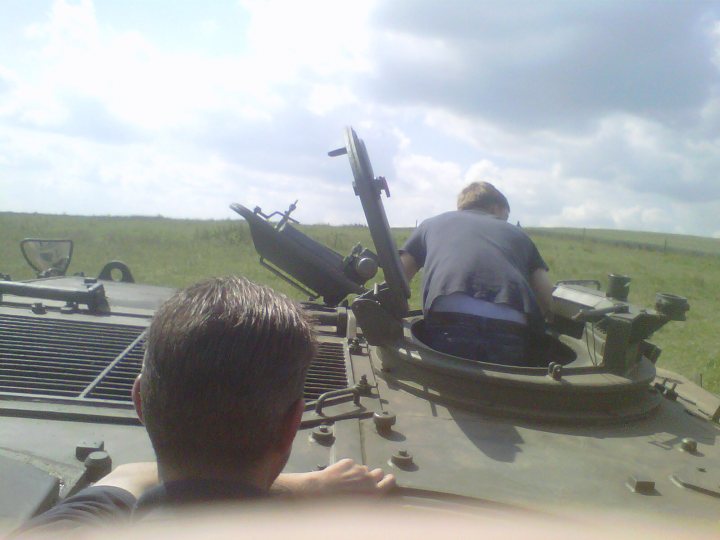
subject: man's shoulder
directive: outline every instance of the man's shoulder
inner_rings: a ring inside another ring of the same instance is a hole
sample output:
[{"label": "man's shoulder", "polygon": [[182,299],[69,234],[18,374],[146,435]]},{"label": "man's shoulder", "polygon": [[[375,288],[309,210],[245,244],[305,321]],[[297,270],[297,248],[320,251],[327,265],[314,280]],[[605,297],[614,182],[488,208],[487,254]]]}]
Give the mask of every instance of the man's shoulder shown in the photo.
[{"label": "man's shoulder", "polygon": [[421,226],[429,228],[450,225],[462,227],[473,228],[481,227],[485,229],[509,230],[520,229],[513,225],[486,212],[474,209],[466,210],[454,210],[445,212],[429,218],[421,223]]},{"label": "man's shoulder", "polygon": [[431,217],[423,221],[416,230],[421,233],[428,231],[439,233],[444,233],[447,228],[452,228],[454,234],[460,234],[464,231],[471,235],[479,230],[491,237],[497,236],[504,237],[508,236],[518,238],[528,243],[533,242],[523,229],[483,211],[475,209],[467,210],[452,210]]},{"label": "man's shoulder", "polygon": [[91,525],[100,525],[129,518],[136,501],[135,497],[129,492],[121,488],[113,486],[92,486],[64,499],[51,509],[25,523],[17,532],[23,534],[39,532],[49,532],[61,529],[71,529]]},{"label": "man's shoulder", "polygon": [[449,221],[453,221],[462,218],[462,211],[452,210],[431,217],[421,222],[420,227],[431,227],[437,224],[441,224]]}]

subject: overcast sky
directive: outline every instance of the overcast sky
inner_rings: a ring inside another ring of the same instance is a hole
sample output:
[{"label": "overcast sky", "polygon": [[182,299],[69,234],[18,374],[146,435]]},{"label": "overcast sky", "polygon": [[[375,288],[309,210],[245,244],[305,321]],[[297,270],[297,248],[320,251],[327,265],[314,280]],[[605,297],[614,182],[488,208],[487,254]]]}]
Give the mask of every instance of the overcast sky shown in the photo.
[{"label": "overcast sky", "polygon": [[406,226],[453,207],[457,191],[471,180],[489,180],[508,195],[512,220],[528,226],[600,227],[720,236],[720,1],[548,1],[468,0],[304,1],[0,0],[0,210],[70,214],[161,215],[170,217],[225,218],[236,215],[227,207],[232,201],[271,212],[300,199],[295,216],[304,223],[364,223],[359,201],[353,194],[347,157],[329,158],[326,152],[344,144],[344,127],[352,124],[366,144],[376,174],[387,177],[392,197],[384,202],[391,226]]}]

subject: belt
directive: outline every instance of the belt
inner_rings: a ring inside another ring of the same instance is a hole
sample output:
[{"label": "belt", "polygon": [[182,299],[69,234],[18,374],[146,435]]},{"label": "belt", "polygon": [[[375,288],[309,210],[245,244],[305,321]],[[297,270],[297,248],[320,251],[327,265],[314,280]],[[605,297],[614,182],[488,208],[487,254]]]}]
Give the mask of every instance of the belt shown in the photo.
[{"label": "belt", "polygon": [[444,312],[430,312],[426,317],[426,322],[433,325],[464,326],[472,326],[488,332],[501,332],[507,334],[522,336],[524,337],[528,335],[528,326],[516,322],[499,319],[489,318],[471,314]]}]

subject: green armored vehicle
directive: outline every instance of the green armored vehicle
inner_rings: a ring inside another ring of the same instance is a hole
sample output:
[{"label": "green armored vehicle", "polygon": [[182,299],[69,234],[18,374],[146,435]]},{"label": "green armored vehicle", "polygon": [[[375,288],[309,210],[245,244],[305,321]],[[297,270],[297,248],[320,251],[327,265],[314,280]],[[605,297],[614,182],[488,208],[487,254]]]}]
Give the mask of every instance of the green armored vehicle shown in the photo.
[{"label": "green armored vehicle", "polygon": [[[553,293],[553,321],[544,337],[534,344],[530,368],[486,364],[440,353],[425,345],[422,313],[408,310],[409,287],[404,277],[381,199],[388,182],[375,177],[363,141],[348,127],[345,146],[330,155],[349,155],[356,193],[365,211],[376,253],[358,246],[345,257],[305,236],[293,223],[289,209],[277,219],[235,203],[232,208],[247,219],[261,263],[316,299],[303,305],[316,319],[320,350],[311,366],[305,389],[306,409],[286,471],[308,471],[345,457],[394,472],[398,482],[397,496],[413,506],[466,510],[507,508],[562,515],[578,508],[715,522],[720,514],[720,450],[718,446],[720,399],[673,373],[659,373],[654,364],[660,351],[647,340],[665,323],[684,320],[688,305],[683,297],[659,293],[653,309],[638,308],[627,301],[628,281],[624,276],[611,276],[609,291],[603,293],[596,282],[562,281]],[[28,240],[23,251],[42,277],[28,282],[0,281],[0,475],[0,531],[5,531],[107,473],[112,465],[153,459],[150,444],[131,407],[130,388],[140,369],[145,332],[156,308],[173,290],[134,283],[130,270],[119,262],[110,263],[97,278],[64,275],[72,251],[68,244]],[[386,282],[366,287],[380,266]]]}]

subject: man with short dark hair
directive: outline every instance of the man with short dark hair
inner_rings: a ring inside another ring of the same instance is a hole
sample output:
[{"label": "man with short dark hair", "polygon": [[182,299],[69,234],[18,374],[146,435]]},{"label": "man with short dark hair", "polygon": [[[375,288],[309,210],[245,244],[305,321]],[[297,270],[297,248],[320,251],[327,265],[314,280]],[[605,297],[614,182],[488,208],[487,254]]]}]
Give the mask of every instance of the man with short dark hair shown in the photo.
[{"label": "man with short dark hair", "polygon": [[509,203],[504,195],[489,182],[474,182],[464,188],[458,196],[457,211],[447,212],[424,221],[411,235],[401,251],[400,257],[406,276],[410,280],[420,268],[424,268],[423,295],[426,341],[435,349],[453,355],[491,363],[522,366],[531,364],[527,346],[533,334],[544,332],[544,318],[551,305],[552,286],[548,277],[548,268],[533,242],[520,228],[507,223],[510,211]]},{"label": "man with short dark hair", "polygon": [[208,280],[178,292],[159,309],[149,330],[142,373],[134,385],[133,398],[137,411],[147,430],[157,457],[162,478],[167,481],[178,477],[220,475],[223,479],[238,475],[246,482],[267,489],[283,467],[303,412],[303,388],[306,372],[315,351],[312,326],[302,310],[288,298],[242,278]]},{"label": "man with short dark hair", "polygon": [[287,461],[304,410],[303,389],[306,372],[316,350],[312,326],[302,309],[283,295],[239,277],[210,279],[179,291],[158,310],[149,329],[142,371],[133,388],[133,400],[139,416],[145,425],[157,457],[157,463],[122,465],[95,485],[66,500],[22,528],[26,531],[41,528],[99,523],[191,503],[238,500],[265,496],[274,484],[280,490],[308,495],[342,491],[385,492],[394,485],[394,478],[378,469],[371,470],[344,459],[319,472],[279,475]]}]

